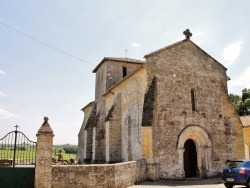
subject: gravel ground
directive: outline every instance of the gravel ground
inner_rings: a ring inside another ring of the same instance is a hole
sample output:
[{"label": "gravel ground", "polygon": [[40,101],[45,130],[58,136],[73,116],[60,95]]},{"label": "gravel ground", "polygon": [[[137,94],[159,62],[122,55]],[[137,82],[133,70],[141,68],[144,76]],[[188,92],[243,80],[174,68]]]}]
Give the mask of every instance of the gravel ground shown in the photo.
[{"label": "gravel ground", "polygon": [[[139,185],[130,186],[129,188],[168,188],[172,187],[177,188],[225,188],[224,184],[222,182],[221,178],[211,178],[207,179],[188,179],[184,181],[178,181],[166,180],[162,180],[155,182],[150,182],[148,181],[143,183]],[[234,186],[234,188],[245,188],[245,186]]]}]

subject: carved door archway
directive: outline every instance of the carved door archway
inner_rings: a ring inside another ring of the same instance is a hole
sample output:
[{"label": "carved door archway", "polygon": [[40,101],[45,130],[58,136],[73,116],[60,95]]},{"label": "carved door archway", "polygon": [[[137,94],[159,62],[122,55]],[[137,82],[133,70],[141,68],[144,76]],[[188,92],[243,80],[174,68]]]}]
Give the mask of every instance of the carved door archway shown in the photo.
[{"label": "carved door archway", "polygon": [[[190,125],[186,127],[180,132],[177,143],[178,155],[178,164],[180,169],[183,170],[183,176],[184,178],[193,177],[198,177],[202,178],[207,176],[210,172],[211,166],[211,161],[212,157],[211,153],[212,147],[212,142],[211,138],[207,132],[203,127],[196,125]],[[196,153],[196,159],[194,159],[194,164],[189,164],[190,166],[184,166],[186,165],[190,162],[191,162],[190,156],[186,157],[188,150],[194,153]],[[193,171],[188,170],[188,168],[192,168]],[[195,162],[196,164],[198,166],[195,166]],[[188,172],[186,174],[186,171],[190,171]]]}]

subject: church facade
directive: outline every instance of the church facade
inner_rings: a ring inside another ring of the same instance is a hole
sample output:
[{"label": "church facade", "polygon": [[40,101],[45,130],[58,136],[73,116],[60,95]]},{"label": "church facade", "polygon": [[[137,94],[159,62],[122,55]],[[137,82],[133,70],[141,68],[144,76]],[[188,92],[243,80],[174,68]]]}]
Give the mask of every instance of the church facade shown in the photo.
[{"label": "church facade", "polygon": [[186,39],[145,55],[145,61],[126,58],[117,58],[105,57],[93,71],[96,75],[96,86],[95,101],[91,102],[82,109],[84,113],[84,120],[79,133],[77,160],[82,163],[113,163],[130,161],[145,158],[147,171],[147,179],[151,180],[166,179],[183,179],[191,177],[211,177],[218,174],[227,159],[244,158],[244,146],[242,124],[228,96],[227,89],[227,83],[229,79],[226,73],[227,69],[190,40],[190,32],[185,30]]}]

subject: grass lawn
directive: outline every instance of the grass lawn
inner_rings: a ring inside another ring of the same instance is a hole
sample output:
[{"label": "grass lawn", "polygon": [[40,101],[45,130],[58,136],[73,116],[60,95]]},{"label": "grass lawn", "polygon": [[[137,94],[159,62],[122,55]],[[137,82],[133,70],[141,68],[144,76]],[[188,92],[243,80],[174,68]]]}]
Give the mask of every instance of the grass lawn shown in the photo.
[{"label": "grass lawn", "polygon": [[[26,147],[21,149],[17,149],[15,155],[16,159],[35,159],[35,146],[28,146]],[[75,161],[76,154],[67,154],[63,149],[63,147],[55,146],[53,146],[52,150],[52,154],[51,158],[59,159],[59,155],[60,153],[63,160],[67,160],[74,159]],[[8,147],[4,149],[2,148],[0,148],[0,159],[13,159],[14,155],[14,152],[13,147]]]},{"label": "grass lawn", "polygon": [[[30,159],[35,158],[35,148],[27,148],[29,149],[21,150],[16,150],[15,157],[17,159],[30,158],[32,158]],[[12,159],[14,156],[14,150],[12,149],[0,149],[0,159]]]}]

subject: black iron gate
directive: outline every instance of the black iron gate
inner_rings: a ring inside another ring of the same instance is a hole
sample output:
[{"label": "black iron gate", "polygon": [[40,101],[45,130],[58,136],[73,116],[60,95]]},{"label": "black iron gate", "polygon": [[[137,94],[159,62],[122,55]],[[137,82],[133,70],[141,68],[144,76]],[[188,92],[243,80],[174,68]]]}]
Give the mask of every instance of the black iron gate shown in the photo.
[{"label": "black iron gate", "polygon": [[11,132],[10,132],[1,139],[0,140],[0,188],[34,188],[35,163],[36,143],[30,140],[21,132],[16,129],[19,127],[15,125],[16,130]]}]

